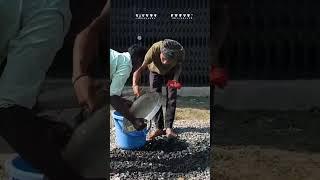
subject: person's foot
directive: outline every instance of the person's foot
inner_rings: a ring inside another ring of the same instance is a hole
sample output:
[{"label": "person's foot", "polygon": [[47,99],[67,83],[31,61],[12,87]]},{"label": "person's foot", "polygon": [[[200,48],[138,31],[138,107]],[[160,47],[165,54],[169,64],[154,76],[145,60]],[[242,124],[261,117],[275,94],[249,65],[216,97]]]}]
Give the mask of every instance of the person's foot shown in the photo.
[{"label": "person's foot", "polygon": [[147,141],[151,141],[155,139],[156,137],[161,136],[166,134],[164,130],[160,129],[158,129],[150,133],[148,137],[147,136]]},{"label": "person's foot", "polygon": [[171,139],[172,138],[177,138],[178,136],[173,130],[172,128],[167,128],[165,132],[167,137],[167,138]]},{"label": "person's foot", "polygon": [[140,131],[146,128],[147,126],[146,122],[145,124],[145,119],[141,118],[136,118],[135,121],[132,122],[132,123],[134,127],[137,131]]}]

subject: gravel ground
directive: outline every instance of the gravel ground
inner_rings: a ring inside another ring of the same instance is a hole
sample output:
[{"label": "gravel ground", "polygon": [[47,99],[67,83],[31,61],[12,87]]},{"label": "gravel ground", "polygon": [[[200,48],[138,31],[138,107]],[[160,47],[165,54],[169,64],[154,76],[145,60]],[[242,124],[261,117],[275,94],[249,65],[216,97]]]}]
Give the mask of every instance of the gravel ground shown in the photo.
[{"label": "gravel ground", "polygon": [[320,153],[298,152],[285,150],[281,150],[270,147],[254,146],[215,146],[213,152],[213,159],[211,177],[218,180],[318,180],[320,176]]},{"label": "gravel ground", "polygon": [[179,135],[179,139],[175,140],[169,140],[164,137],[160,137],[153,141],[148,143],[143,149],[136,151],[127,151],[116,148],[114,131],[111,131],[111,143],[110,147],[111,169],[111,179],[141,179],[145,180],[150,179],[190,179],[199,180],[210,179],[210,168],[209,164],[210,144],[210,128],[208,121],[189,121],[179,120],[175,122],[176,131]]},{"label": "gravel ground", "polygon": [[320,125],[320,112],[314,108],[309,111],[230,111],[217,110],[214,130],[215,143],[212,152],[213,157],[212,162],[212,169],[211,178],[219,180],[309,180],[317,180],[320,176],[320,133],[319,129]]}]

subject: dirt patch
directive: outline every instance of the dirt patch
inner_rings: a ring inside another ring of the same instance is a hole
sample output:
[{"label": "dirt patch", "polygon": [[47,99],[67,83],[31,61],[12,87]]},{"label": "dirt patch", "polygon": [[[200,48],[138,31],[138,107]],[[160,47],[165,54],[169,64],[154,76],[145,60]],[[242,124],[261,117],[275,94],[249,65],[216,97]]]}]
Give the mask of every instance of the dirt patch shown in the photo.
[{"label": "dirt patch", "polygon": [[210,112],[209,110],[205,110],[189,108],[177,108],[176,111],[176,120],[182,120],[199,121],[203,121],[208,122],[210,119]]},{"label": "dirt patch", "polygon": [[314,180],[320,177],[319,167],[320,169],[320,154],[300,153],[281,150],[254,146],[245,147],[241,146],[233,147],[227,147],[219,146],[214,149],[213,158],[213,162],[211,176],[218,180],[262,180],[281,180],[285,179],[296,180],[300,180],[304,179],[309,180]]},{"label": "dirt patch", "polygon": [[319,129],[320,125],[320,113],[316,112],[296,111],[247,111],[249,112],[241,111],[217,111],[215,114],[215,125],[213,129],[215,137],[215,145],[253,145],[270,146],[275,148],[292,151],[299,151],[320,152],[320,133]]},{"label": "dirt patch", "polygon": [[235,111],[217,110],[215,114],[215,125],[213,129],[214,137],[214,148],[212,154],[212,169],[211,178],[222,180],[267,180],[271,179],[276,180],[288,179],[293,180],[314,180],[320,178],[320,133],[319,129],[320,125],[320,113],[316,111],[254,111]]},{"label": "dirt patch", "polygon": [[197,121],[201,121],[208,122],[210,119],[210,109],[209,105],[210,101],[208,97],[178,97],[177,103],[176,116],[176,120],[184,120]]}]

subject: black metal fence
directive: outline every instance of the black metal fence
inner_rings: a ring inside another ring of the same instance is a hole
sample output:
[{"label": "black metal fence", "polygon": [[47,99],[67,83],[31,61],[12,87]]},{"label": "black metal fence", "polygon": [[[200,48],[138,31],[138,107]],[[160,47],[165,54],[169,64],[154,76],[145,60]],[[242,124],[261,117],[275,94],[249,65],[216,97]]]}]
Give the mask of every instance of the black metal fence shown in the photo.
[{"label": "black metal fence", "polygon": [[231,22],[232,26],[226,42],[225,42],[221,56],[221,60],[225,61],[230,72],[232,79],[286,79],[290,80],[295,79],[313,79],[320,78],[320,64],[318,47],[320,47],[319,34],[320,17],[318,11],[320,2],[316,1],[299,1],[295,0],[289,1],[273,1],[266,0],[252,1],[239,1],[230,3]]},{"label": "black metal fence", "polygon": [[[320,64],[318,47],[320,47],[320,16],[318,12],[320,1],[312,0],[305,1],[299,0],[244,0],[238,1],[229,0],[231,23],[230,31],[222,49],[221,60],[226,62],[232,79],[320,79]],[[209,0],[112,0],[111,47],[119,51],[125,51],[132,43],[140,43],[148,47],[154,42],[168,37],[179,40],[185,47],[187,51],[187,57],[182,77],[184,85],[207,86],[208,61],[209,13]],[[100,12],[99,7],[103,7],[102,1],[93,5],[87,1],[81,0],[82,4],[77,0],[73,9],[74,19],[70,35],[66,40],[65,47],[59,53],[49,72],[49,77],[71,77],[72,65],[72,52],[73,40],[75,33],[83,28],[94,17]],[[194,13],[193,20],[172,20],[169,15],[176,13]],[[154,20],[143,20],[135,19],[135,15],[144,13],[157,13],[159,17]],[[142,35],[142,41],[137,40],[138,35]],[[145,75],[142,82],[148,82]]]},{"label": "black metal fence", "polygon": [[[181,80],[185,86],[208,86],[208,78],[209,62],[208,57],[209,49],[210,24],[209,26],[210,11],[209,0],[200,0],[196,1],[190,0],[165,0],[161,1],[149,0],[137,0],[133,1],[123,0],[119,0],[112,3],[111,28],[111,48],[121,52],[122,51],[126,51],[129,46],[136,43],[149,47],[154,43],[165,38],[169,38],[177,40],[183,45],[186,50],[186,57],[184,65],[184,69],[181,76]],[[146,85],[148,84],[148,75],[144,74],[142,78],[142,83]],[[178,19],[175,19],[175,14],[178,14]],[[141,40],[137,39],[140,35]],[[156,18],[154,18],[154,14],[156,14]],[[170,17],[172,13],[174,17]],[[146,16],[148,13],[148,19]]]}]

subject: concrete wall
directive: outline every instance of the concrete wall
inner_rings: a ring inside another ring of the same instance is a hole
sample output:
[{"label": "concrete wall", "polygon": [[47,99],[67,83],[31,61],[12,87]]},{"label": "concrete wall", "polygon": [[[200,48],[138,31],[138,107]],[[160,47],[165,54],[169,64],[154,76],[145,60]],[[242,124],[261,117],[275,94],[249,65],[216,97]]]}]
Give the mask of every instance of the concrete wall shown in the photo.
[{"label": "concrete wall", "polygon": [[[178,95],[181,96],[186,97],[190,96],[199,97],[209,97],[210,95],[210,87],[184,87],[179,90],[178,91]],[[123,95],[128,96],[132,96],[133,94],[132,88],[130,87],[125,87],[123,91]],[[149,87],[143,86],[142,89],[143,89],[142,92],[147,92],[149,91]],[[163,94],[167,93],[166,92],[166,88],[164,86],[162,89]]]},{"label": "concrete wall", "polygon": [[320,107],[320,80],[302,80],[278,81],[280,80],[272,81],[263,81],[250,80],[246,81],[230,81],[228,86],[223,90],[217,89],[215,92],[215,104],[218,104],[230,109],[244,110],[253,109],[278,110],[286,110],[290,109],[295,110],[307,110],[314,107]]}]

